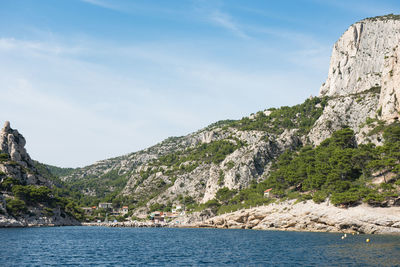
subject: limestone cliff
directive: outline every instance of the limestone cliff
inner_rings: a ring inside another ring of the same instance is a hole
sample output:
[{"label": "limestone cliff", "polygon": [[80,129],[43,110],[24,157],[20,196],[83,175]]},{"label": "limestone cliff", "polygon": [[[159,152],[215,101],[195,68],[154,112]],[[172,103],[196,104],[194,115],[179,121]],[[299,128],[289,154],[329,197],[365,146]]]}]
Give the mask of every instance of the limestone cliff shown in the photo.
[{"label": "limestone cliff", "polygon": [[320,87],[320,97],[329,96],[329,103],[323,114],[316,123],[310,134],[310,138],[314,144],[318,144],[343,125],[350,126],[357,133],[357,141],[361,143],[371,140],[378,144],[380,136],[367,136],[372,127],[366,127],[365,122],[367,118],[374,118],[388,122],[398,119],[400,110],[399,98],[400,94],[399,62],[400,26],[400,20],[398,16],[392,15],[364,19],[350,26],[333,46],[327,81]]},{"label": "limestone cliff", "polygon": [[0,227],[14,227],[29,226],[52,225],[71,225],[78,224],[78,221],[69,215],[57,202],[49,188],[52,186],[52,182],[44,178],[42,174],[36,169],[32,160],[24,147],[26,142],[24,137],[16,130],[12,129],[9,122],[7,120],[0,134]]}]

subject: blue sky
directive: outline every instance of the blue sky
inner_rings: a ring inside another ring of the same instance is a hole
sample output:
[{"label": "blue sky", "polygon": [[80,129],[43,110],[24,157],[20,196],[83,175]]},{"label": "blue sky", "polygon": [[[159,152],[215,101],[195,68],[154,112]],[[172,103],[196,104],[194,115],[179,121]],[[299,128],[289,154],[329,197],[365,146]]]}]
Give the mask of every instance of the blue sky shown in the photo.
[{"label": "blue sky", "polygon": [[337,0],[260,1],[236,0],[137,1],[131,0],[0,0],[0,121],[10,120],[12,127],[17,129],[27,138],[27,148],[32,158],[45,163],[66,167],[84,166],[103,159],[136,151],[157,143],[168,137],[185,135],[221,119],[238,119],[265,108],[298,104],[311,95],[318,95],[319,88],[326,78],[331,50],[334,43],[351,24],[366,17],[400,12],[399,1]]}]

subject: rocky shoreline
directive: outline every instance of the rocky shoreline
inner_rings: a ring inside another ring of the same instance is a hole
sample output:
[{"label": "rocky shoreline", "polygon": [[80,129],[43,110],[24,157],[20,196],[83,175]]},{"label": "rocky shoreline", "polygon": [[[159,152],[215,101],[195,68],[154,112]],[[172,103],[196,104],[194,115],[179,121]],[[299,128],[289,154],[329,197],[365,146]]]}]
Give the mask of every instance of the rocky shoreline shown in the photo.
[{"label": "rocky shoreline", "polygon": [[341,208],[332,205],[327,202],[317,204],[312,201],[297,203],[293,200],[260,207],[238,211],[210,218],[204,221],[195,224],[196,227],[204,227],[238,229],[273,230],[298,231],[323,232],[334,232],[351,233],[356,232],[368,234],[393,234],[400,235],[400,207],[389,207],[385,208],[377,207],[372,207],[364,204],[355,207]]},{"label": "rocky shoreline", "polygon": [[295,200],[291,200],[253,208],[241,210],[217,216],[202,220],[199,216],[194,215],[187,215],[186,218],[180,218],[181,223],[156,223],[149,221],[140,222],[138,221],[116,222],[99,222],[81,223],[62,221],[57,222],[44,220],[20,221],[10,218],[0,218],[0,227],[29,227],[52,226],[71,226],[75,225],[88,226],[115,227],[137,227],[152,228],[157,227],[180,228],[210,228],[233,229],[273,230],[294,231],[317,232],[363,233],[365,234],[391,234],[400,235],[400,207],[373,207],[363,204],[355,207],[343,208],[337,207],[327,202],[317,204],[311,201],[296,203]]},{"label": "rocky shoreline", "polygon": [[13,217],[9,216],[0,215],[0,228],[10,228],[37,227],[60,226],[78,226],[82,224],[78,221],[72,218],[50,217],[35,217],[21,218],[18,220]]},{"label": "rocky shoreline", "polygon": [[143,228],[151,228],[168,227],[168,224],[164,223],[154,223],[150,221],[139,222],[137,221],[127,221],[123,222],[99,222],[101,223],[94,222],[82,223],[82,226],[88,226],[107,227],[124,227]]}]

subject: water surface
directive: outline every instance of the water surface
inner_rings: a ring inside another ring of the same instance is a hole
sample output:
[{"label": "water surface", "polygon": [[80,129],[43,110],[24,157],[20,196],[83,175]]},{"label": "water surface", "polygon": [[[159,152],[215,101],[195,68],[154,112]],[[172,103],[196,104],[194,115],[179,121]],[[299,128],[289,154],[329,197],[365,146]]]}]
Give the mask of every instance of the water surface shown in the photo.
[{"label": "water surface", "polygon": [[[350,235],[342,241],[340,234],[243,230],[199,229],[139,228],[68,227],[42,228],[0,229],[0,257],[2,266],[58,266],[62,265],[77,266],[127,266],[131,265],[154,266],[222,266],[227,265],[256,266],[400,266],[400,236],[384,236]],[[365,242],[365,238],[371,238],[370,244]]]}]

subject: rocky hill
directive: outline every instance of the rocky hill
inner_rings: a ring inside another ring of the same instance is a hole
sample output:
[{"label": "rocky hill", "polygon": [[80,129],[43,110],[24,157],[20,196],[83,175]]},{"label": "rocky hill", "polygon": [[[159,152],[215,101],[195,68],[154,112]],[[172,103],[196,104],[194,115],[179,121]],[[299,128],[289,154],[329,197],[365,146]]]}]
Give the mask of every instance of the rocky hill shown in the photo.
[{"label": "rocky hill", "polygon": [[73,217],[72,211],[73,207],[68,200],[55,196],[51,188],[55,186],[52,181],[45,178],[41,172],[35,167],[35,163],[26,151],[24,147],[26,142],[24,138],[18,131],[11,128],[9,122],[6,122],[0,134],[0,227],[36,226],[47,225],[75,225],[80,223]]},{"label": "rocky hill", "polygon": [[[226,191],[238,196],[241,191],[267,179],[276,167],[272,166],[285,151],[297,151],[306,146],[314,147],[321,144],[335,132],[344,128],[351,129],[355,136],[351,150],[362,144],[384,145],[382,133],[386,126],[398,120],[400,107],[399,101],[400,93],[400,68],[399,57],[400,21],[397,16],[390,15],[366,19],[352,25],[334,45],[327,80],[322,86],[318,97],[307,99],[304,103],[291,107],[272,108],[256,113],[237,121],[221,121],[186,136],[169,138],[161,143],[147,149],[116,158],[101,161],[89,166],[69,171],[60,176],[63,181],[86,196],[80,200],[83,205],[100,200],[129,203],[137,215],[156,208],[167,209],[173,205],[180,204],[199,208],[201,203],[212,203],[220,192]],[[382,167],[379,173],[387,173],[388,169]],[[397,173],[391,172],[392,177],[398,177]],[[352,174],[361,175],[359,169]]]},{"label": "rocky hill", "polygon": [[[343,125],[347,125],[355,130],[358,142],[362,143],[367,141],[367,137],[372,125],[365,125],[366,118],[373,118],[387,122],[398,120],[400,107],[400,82],[399,61],[400,21],[399,16],[388,15],[380,17],[369,18],[353,24],[339,39],[333,47],[327,81],[320,87],[320,96],[326,96],[330,99],[328,107],[312,129],[310,139],[315,143],[319,143],[326,138],[335,130],[339,129]],[[375,138],[374,143],[380,143]]]}]

